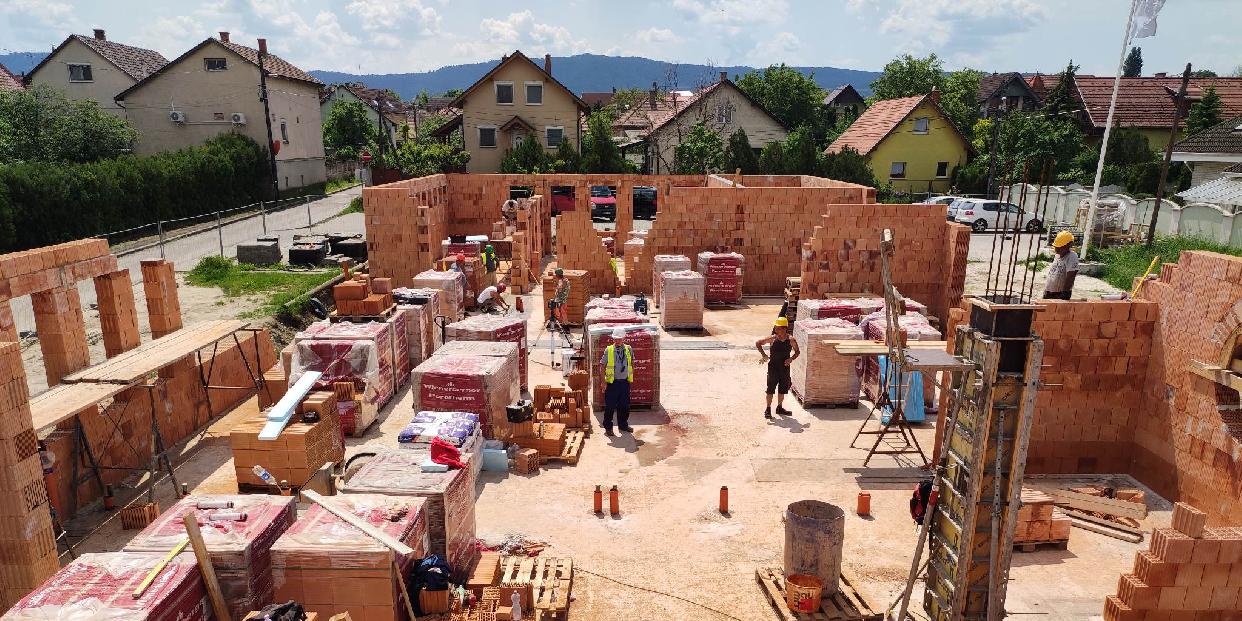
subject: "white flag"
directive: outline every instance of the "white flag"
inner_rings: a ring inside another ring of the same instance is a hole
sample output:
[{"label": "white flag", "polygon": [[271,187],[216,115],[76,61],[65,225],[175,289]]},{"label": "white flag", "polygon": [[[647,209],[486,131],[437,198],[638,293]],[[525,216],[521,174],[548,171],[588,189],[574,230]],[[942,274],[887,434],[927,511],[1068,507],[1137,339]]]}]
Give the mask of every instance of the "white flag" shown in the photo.
[{"label": "white flag", "polygon": [[1143,38],[1155,36],[1157,28],[1157,15],[1164,5],[1165,0],[1137,0],[1132,21],[1131,38]]}]

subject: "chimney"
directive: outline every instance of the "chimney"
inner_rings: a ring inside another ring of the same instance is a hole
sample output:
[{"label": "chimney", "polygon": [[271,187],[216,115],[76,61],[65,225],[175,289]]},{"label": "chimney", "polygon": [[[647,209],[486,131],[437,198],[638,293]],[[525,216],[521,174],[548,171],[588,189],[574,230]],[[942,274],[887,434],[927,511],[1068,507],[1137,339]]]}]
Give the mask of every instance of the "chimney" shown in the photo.
[{"label": "chimney", "polygon": [[545,54],[544,59],[544,71],[550,75],[551,75],[552,71],[552,58],[550,54]]},{"label": "chimney", "polygon": [[106,41],[106,37],[105,30],[100,28],[97,28],[93,30],[95,40]]},{"label": "chimney", "polygon": [[260,54],[268,55],[267,42],[265,38],[260,38],[257,40],[258,44],[258,49]]},{"label": "chimney", "polygon": [[719,74],[719,80],[720,82],[724,82],[728,79],[726,71],[720,71]]},{"label": "chimney", "polygon": [[227,31],[219,31],[219,41],[227,43],[231,40],[229,39],[230,33]]},{"label": "chimney", "polygon": [[1154,77],[1159,78],[1166,78],[1168,73],[1164,72],[1159,72],[1154,74]]},{"label": "chimney", "polygon": [[933,86],[933,88],[929,95],[929,97],[933,103],[939,105],[940,99],[940,92],[937,87]]},{"label": "chimney", "polygon": [[657,85],[654,81],[651,88],[649,92],[648,102],[651,110],[655,110],[657,107]]}]

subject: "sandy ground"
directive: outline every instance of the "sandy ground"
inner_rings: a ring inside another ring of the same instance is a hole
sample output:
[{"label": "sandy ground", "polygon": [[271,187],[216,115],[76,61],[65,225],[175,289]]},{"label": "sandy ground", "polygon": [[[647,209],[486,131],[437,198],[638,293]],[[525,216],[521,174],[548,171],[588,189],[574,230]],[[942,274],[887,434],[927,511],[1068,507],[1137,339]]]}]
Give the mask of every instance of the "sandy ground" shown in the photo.
[{"label": "sandy ground", "polygon": [[[1006,236],[1002,241],[995,233],[972,233],[969,251],[965,292],[970,293],[983,293],[988,287],[988,267],[990,256],[998,266],[1003,259],[1008,263],[1013,247],[1013,235]],[[1103,294],[1118,293],[1118,289],[1100,279],[1079,274],[1075,280],[1074,299],[1091,299]],[[1031,251],[1030,246],[1033,237],[1039,243],[1040,234],[1021,234],[1018,243],[1019,260],[1024,260],[1028,254],[1038,254],[1042,248],[1037,245]],[[1041,298],[1046,279],[1048,268],[1046,264],[1034,277],[1034,286],[1030,287],[1029,277],[1026,284],[1034,291],[1034,297]],[[1023,266],[1019,263],[1011,281],[1015,290],[1021,288],[1023,277],[1022,270]],[[1043,248],[1042,252],[1051,258],[1052,254],[1051,248]],[[997,288],[997,277],[994,273],[991,288]]]}]

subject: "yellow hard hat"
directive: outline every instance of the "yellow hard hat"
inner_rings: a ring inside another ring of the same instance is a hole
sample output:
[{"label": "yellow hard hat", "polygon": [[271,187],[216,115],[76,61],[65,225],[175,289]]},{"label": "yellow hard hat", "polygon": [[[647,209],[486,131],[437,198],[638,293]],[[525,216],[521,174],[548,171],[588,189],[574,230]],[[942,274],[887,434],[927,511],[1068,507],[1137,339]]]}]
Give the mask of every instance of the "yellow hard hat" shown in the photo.
[{"label": "yellow hard hat", "polygon": [[774,322],[774,327],[783,327],[788,328],[789,322],[786,317],[778,317]]},{"label": "yellow hard hat", "polygon": [[1062,230],[1056,235],[1052,244],[1055,247],[1063,247],[1072,244],[1075,240],[1074,236],[1071,232]]}]

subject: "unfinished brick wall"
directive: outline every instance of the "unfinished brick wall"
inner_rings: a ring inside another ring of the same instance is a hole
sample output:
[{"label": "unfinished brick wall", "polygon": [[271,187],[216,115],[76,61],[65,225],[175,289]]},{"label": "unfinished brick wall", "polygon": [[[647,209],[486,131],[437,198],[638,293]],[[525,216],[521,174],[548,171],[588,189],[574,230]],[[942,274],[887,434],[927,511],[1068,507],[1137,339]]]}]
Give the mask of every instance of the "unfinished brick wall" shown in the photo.
[{"label": "unfinished brick wall", "polygon": [[46,379],[49,386],[57,385],[66,376],[90,365],[90,357],[86,339],[84,318],[79,293],[76,286],[53,288],[32,293],[31,298],[37,332],[43,357]]},{"label": "unfinished brick wall", "polygon": [[140,342],[140,334],[135,305],[135,301],[129,269],[112,272],[95,277],[94,282],[98,309],[106,357],[110,358],[138,346]]},{"label": "unfinished brick wall", "polygon": [[432,267],[433,262],[441,256],[440,244],[449,234],[448,224],[449,210],[447,176],[433,175],[364,189],[363,200],[370,272],[373,276],[392,278],[395,286],[408,287],[415,275]]}]

